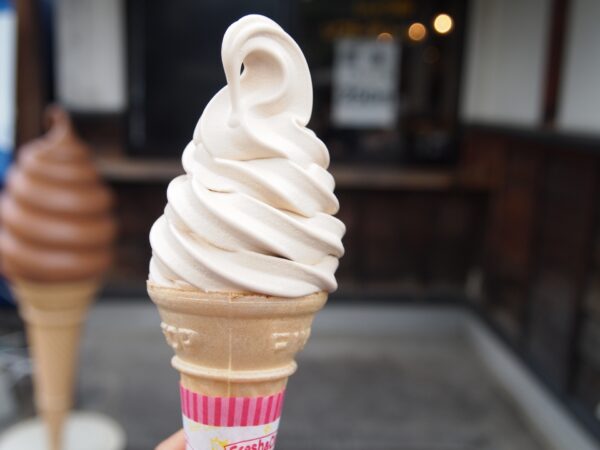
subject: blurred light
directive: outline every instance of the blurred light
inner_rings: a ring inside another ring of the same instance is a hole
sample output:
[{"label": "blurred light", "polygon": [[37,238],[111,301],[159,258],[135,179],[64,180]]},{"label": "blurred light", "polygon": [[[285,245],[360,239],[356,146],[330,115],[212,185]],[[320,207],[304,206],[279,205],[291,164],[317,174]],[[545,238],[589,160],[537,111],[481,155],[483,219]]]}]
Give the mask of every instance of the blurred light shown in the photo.
[{"label": "blurred light", "polygon": [[391,33],[387,32],[381,32],[377,37],[377,41],[386,42],[390,42],[394,40],[393,36]]},{"label": "blurred light", "polygon": [[411,40],[416,41],[420,41],[422,40],[426,37],[427,33],[427,29],[422,23],[416,22],[412,24],[411,24],[408,29],[408,35]]},{"label": "blurred light", "polygon": [[447,34],[452,30],[453,26],[453,19],[447,14],[443,13],[437,15],[434,20],[433,25],[436,32],[440,34]]}]

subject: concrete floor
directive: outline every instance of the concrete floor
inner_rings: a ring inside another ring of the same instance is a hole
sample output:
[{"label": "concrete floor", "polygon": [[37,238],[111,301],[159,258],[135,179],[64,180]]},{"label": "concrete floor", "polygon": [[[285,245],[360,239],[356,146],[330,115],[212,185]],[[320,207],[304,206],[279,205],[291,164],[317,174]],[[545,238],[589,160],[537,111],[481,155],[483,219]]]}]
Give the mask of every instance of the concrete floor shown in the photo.
[{"label": "concrete floor", "polygon": [[[364,332],[369,325],[362,324],[363,332],[349,334],[342,328],[331,330],[328,324],[341,309],[331,304],[320,315],[309,343],[299,359],[299,371],[290,379],[277,448],[281,450],[395,450],[537,450],[545,448],[532,433],[505,393],[495,385],[470,348],[459,336],[448,336],[427,333],[387,336]],[[92,311],[84,339],[79,390],[79,408],[108,413],[125,427],[130,450],[148,450],[180,426],[177,373],[169,366],[171,351],[163,340],[156,311],[149,302],[102,303]]]}]

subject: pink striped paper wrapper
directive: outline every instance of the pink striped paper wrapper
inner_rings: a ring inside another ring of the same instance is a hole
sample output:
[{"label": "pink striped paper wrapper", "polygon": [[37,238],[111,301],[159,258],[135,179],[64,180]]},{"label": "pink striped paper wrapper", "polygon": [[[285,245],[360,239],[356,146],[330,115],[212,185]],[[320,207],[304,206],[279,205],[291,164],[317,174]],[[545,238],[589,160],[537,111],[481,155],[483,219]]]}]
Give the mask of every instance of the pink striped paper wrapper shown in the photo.
[{"label": "pink striped paper wrapper", "polygon": [[283,406],[284,396],[284,391],[267,396],[255,397],[214,397],[197,393],[180,386],[182,412],[187,441],[188,449],[193,450],[215,449],[222,450],[240,450],[251,449],[270,450],[274,449],[277,430]]}]

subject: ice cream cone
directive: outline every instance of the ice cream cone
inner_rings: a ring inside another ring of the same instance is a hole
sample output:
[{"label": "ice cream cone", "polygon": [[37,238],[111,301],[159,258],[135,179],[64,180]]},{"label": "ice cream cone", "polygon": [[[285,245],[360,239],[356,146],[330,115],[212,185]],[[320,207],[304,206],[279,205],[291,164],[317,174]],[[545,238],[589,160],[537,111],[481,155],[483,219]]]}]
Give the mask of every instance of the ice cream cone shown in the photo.
[{"label": "ice cream cone", "polygon": [[295,354],[304,347],[309,336],[314,315],[323,307],[327,299],[327,293],[321,292],[298,298],[282,298],[251,294],[229,293],[207,293],[199,290],[162,287],[148,282],[148,293],[158,308],[162,321],[161,327],[168,343],[176,353],[171,363],[181,374],[182,409],[189,448],[234,449],[237,442],[256,443],[258,448],[273,449],[287,378],[296,371]]},{"label": "ice cream cone", "polygon": [[61,446],[63,424],[73,403],[74,378],[82,324],[99,285],[99,281],[94,279],[85,281],[68,283],[39,283],[17,280],[13,282],[12,288],[19,304],[20,313],[26,324],[28,339],[34,366],[35,403],[39,414],[45,422],[48,432],[49,446],[50,450],[59,450]]}]

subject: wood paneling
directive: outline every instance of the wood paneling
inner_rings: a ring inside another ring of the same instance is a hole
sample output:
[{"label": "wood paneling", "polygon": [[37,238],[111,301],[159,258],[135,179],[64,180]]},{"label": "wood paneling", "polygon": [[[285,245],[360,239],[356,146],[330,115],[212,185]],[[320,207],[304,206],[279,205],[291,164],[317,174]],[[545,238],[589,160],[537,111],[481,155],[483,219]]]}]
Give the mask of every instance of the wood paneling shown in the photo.
[{"label": "wood paneling", "polygon": [[485,228],[484,287],[483,312],[509,340],[546,383],[576,406],[575,411],[600,434],[600,425],[594,417],[600,398],[600,360],[598,350],[600,339],[600,211],[598,199],[600,156],[589,142],[570,141],[566,138],[554,139],[547,133],[528,133],[506,130],[475,128],[466,132],[461,172],[477,174],[466,178],[481,183],[487,182],[490,189],[488,222]]},{"label": "wood paneling", "polygon": [[[523,339],[527,310],[527,298],[529,294],[529,281],[532,269],[532,246],[536,220],[536,205],[538,198],[538,182],[542,160],[537,150],[505,136],[494,133],[468,133],[465,143],[467,159],[462,162],[464,173],[476,173],[484,168],[491,192],[489,200],[489,214],[485,232],[485,247],[483,259],[483,267],[485,275],[485,293],[487,310],[507,336],[515,343]],[[468,155],[478,152],[476,160]],[[476,165],[472,170],[468,167],[474,161]]]},{"label": "wood paneling", "polygon": [[537,209],[540,219],[535,232],[536,271],[531,281],[531,294],[528,348],[534,361],[548,377],[549,381],[559,388],[567,389],[573,366],[573,339],[576,333],[577,320],[581,310],[584,280],[588,269],[594,219],[597,169],[593,158],[567,152],[552,152],[546,159],[544,175],[540,187],[540,201]]}]

